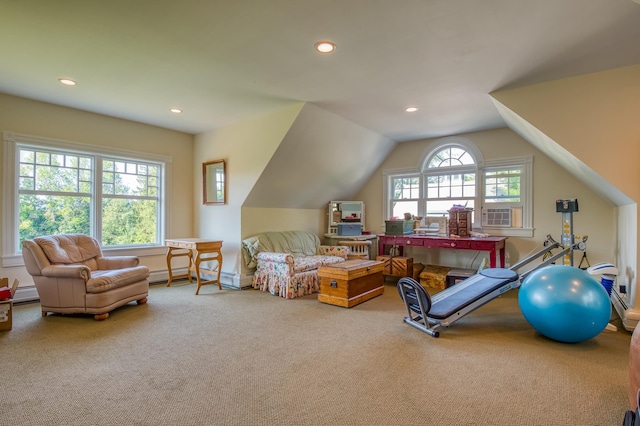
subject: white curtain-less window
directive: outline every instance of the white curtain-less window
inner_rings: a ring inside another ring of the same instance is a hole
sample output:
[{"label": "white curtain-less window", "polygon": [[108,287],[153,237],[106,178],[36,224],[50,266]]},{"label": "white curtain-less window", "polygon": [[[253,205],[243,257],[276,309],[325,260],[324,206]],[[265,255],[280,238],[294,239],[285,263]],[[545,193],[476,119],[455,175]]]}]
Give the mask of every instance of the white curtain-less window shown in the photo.
[{"label": "white curtain-less window", "polygon": [[164,181],[169,160],[163,157],[148,155],[86,145],[5,133],[5,189],[4,200],[10,213],[3,216],[3,229],[9,241],[4,243],[5,253],[19,253],[22,241],[43,235],[63,233],[81,233],[93,236],[106,248],[158,247],[163,245],[165,206]]},{"label": "white curtain-less window", "polygon": [[419,216],[420,184],[420,179],[418,175],[412,176],[393,177],[391,180],[392,195],[390,201],[391,216],[401,220],[406,212],[415,216]]},{"label": "white curtain-less window", "polygon": [[[477,162],[473,155],[464,146],[454,145],[446,145],[437,150],[426,159],[426,165],[423,169],[423,176],[426,183],[425,194],[426,216],[446,216],[451,208],[455,205],[461,205],[473,209],[475,208],[477,196]],[[472,218],[476,217],[472,212]]]}]

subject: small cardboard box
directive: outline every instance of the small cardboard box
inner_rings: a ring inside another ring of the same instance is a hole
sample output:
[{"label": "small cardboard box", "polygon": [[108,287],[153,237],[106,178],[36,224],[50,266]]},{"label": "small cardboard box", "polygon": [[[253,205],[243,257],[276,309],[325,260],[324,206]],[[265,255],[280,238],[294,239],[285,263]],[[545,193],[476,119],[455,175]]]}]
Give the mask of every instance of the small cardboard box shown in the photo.
[{"label": "small cardboard box", "polygon": [[409,235],[413,234],[414,224],[414,220],[395,220],[391,221],[385,221],[385,235]]},{"label": "small cardboard box", "polygon": [[422,272],[420,274],[420,283],[423,287],[427,288],[431,288],[441,290],[446,288],[447,279],[447,275],[451,270],[452,268],[444,266],[434,265],[426,265]]},{"label": "small cardboard box", "polygon": [[[14,280],[12,286],[9,290],[10,298],[0,300],[0,331],[8,331],[12,329],[12,319],[13,303],[12,299],[18,286],[18,280]],[[0,289],[7,287],[8,289],[8,278],[0,278]]]},{"label": "small cardboard box", "polygon": [[361,227],[360,223],[337,223],[337,235],[342,236],[356,236],[361,235]]}]

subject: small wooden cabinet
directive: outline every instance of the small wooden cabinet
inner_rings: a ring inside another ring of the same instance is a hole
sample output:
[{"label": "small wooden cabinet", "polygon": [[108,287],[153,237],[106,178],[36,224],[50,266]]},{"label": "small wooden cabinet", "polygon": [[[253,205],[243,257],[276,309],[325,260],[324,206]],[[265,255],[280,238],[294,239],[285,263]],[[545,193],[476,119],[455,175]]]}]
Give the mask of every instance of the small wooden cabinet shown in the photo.
[{"label": "small wooden cabinet", "polygon": [[453,209],[449,211],[449,235],[454,236],[464,237],[468,237],[471,235],[472,225],[472,209]]}]

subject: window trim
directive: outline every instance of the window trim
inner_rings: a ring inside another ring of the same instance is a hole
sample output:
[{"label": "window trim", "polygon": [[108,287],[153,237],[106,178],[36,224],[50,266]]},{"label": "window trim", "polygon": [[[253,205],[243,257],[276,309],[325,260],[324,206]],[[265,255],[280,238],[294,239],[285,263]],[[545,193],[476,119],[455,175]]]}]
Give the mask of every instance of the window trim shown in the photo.
[{"label": "window trim", "polygon": [[[533,217],[533,156],[505,158],[492,160],[485,160],[475,145],[469,140],[459,137],[446,137],[436,141],[425,149],[418,161],[416,167],[411,168],[383,169],[383,193],[385,197],[383,208],[383,218],[390,217],[392,211],[391,202],[391,180],[400,177],[418,177],[422,190],[418,206],[419,215],[424,216],[426,212],[424,203],[426,199],[424,179],[428,170],[435,170],[427,168],[428,160],[436,153],[446,146],[457,146],[468,151],[475,158],[476,166],[462,166],[446,167],[447,174],[454,174],[475,171],[478,189],[476,196],[477,205],[474,226],[476,230],[481,230],[495,236],[507,236],[529,238],[534,236]],[[522,221],[522,228],[496,227],[482,226],[481,212],[485,205],[485,169],[494,169],[502,167],[521,167],[523,183],[521,187]]]},{"label": "window trim", "polygon": [[[19,207],[16,201],[18,194],[16,178],[16,167],[18,160],[18,145],[32,145],[36,148],[49,148],[93,155],[101,155],[126,159],[164,163],[163,184],[164,191],[160,196],[161,209],[158,227],[160,241],[164,240],[170,220],[170,192],[167,187],[171,179],[171,173],[172,157],[126,150],[102,146],[15,133],[8,131],[3,131],[3,138],[4,143],[3,152],[3,195],[2,200],[4,208],[2,218],[2,267],[15,267],[24,265],[20,249],[16,252],[17,240],[17,219],[19,215]],[[160,244],[149,246],[136,246],[105,248],[102,252],[107,255],[125,255],[152,256],[166,253],[164,245]]]},{"label": "window trim", "polygon": [[533,198],[533,156],[517,157],[487,161],[483,169],[481,178],[482,182],[483,193],[481,202],[482,207],[485,207],[484,198],[484,169],[493,169],[508,168],[521,165],[522,169],[521,177],[524,181],[524,186],[522,180],[520,193],[522,208],[522,228],[496,227],[486,226],[482,228],[492,235],[499,236],[509,236],[526,238],[533,237],[533,210],[532,206]]}]

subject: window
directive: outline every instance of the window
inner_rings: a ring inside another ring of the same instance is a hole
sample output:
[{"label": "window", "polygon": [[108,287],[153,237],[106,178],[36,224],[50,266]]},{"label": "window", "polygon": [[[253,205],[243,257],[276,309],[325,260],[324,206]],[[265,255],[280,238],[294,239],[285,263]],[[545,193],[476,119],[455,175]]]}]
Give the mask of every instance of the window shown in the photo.
[{"label": "window", "polygon": [[425,206],[425,216],[447,216],[450,208],[454,205],[461,205],[473,209],[476,204],[477,190],[477,164],[476,155],[463,145],[452,143],[454,144],[437,145],[425,161],[426,167],[423,167],[423,177],[426,183]]},{"label": "window", "polygon": [[385,189],[389,202],[385,216],[402,218],[405,212],[421,217],[448,217],[448,212],[455,204],[473,209],[472,220],[474,230],[489,233],[493,235],[532,236],[531,191],[531,158],[519,158],[485,161],[480,153],[470,141],[457,137],[440,139],[427,151],[419,163],[419,170],[399,170],[385,171]]},{"label": "window", "polygon": [[525,200],[522,194],[526,194],[525,187],[521,185],[524,178],[526,168],[525,164],[518,161],[516,165],[507,165],[500,167],[489,167],[484,170],[484,193],[482,217],[482,227],[524,228],[523,215]]},{"label": "window", "polygon": [[392,190],[392,194],[390,202],[392,215],[391,216],[399,218],[403,217],[404,213],[410,213],[417,216],[418,214],[418,207],[420,196],[420,180],[418,175],[412,176],[394,177],[391,184]]},{"label": "window", "polygon": [[485,170],[485,203],[495,203],[508,202],[519,203],[521,198],[520,184],[522,171],[521,168],[513,168],[509,169],[501,169]]},{"label": "window", "polygon": [[4,244],[5,253],[19,254],[22,240],[59,233],[83,233],[95,237],[104,248],[143,247],[162,246],[165,204],[164,187],[165,176],[169,161],[162,157],[18,135],[5,132],[5,166],[9,172],[5,174],[5,205],[14,207],[9,214],[3,215],[3,225],[10,242]]},{"label": "window", "polygon": [[102,223],[102,244],[106,246],[152,244],[158,243],[157,223],[160,211],[160,186],[162,165],[158,164],[128,160],[126,161],[109,158],[102,158],[102,210],[100,216]]}]

